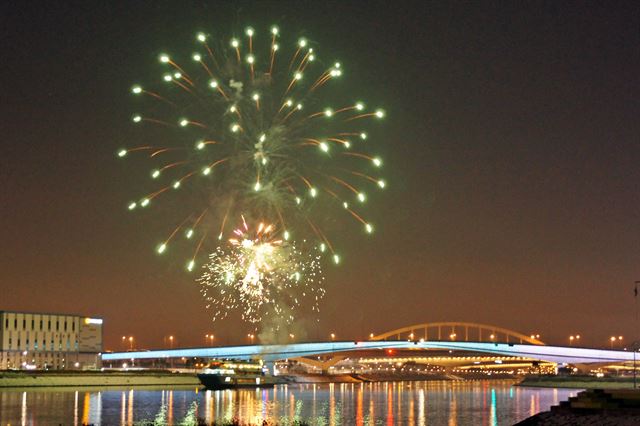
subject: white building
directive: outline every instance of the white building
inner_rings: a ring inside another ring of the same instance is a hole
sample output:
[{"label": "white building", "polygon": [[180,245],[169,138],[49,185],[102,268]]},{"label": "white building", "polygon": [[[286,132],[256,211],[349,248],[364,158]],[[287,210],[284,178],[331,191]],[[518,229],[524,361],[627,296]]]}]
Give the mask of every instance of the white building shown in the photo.
[{"label": "white building", "polygon": [[0,311],[0,370],[13,369],[49,369],[54,370],[77,369],[95,369],[100,367],[100,357],[102,350],[102,319],[84,317],[80,315]]}]

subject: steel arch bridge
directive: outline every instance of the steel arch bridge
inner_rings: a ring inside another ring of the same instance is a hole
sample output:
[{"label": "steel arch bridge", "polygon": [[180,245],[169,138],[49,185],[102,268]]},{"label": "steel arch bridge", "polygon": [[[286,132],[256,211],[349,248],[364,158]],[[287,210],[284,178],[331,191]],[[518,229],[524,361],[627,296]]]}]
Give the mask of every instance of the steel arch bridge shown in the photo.
[{"label": "steel arch bridge", "polygon": [[544,343],[533,336],[529,336],[515,331],[500,327],[484,324],[468,322],[431,322],[408,326],[386,332],[378,335],[370,336],[370,340],[378,341],[381,340],[418,340],[422,339],[425,341],[433,340],[438,341],[459,341],[521,343],[526,343],[536,345],[544,345]]}]

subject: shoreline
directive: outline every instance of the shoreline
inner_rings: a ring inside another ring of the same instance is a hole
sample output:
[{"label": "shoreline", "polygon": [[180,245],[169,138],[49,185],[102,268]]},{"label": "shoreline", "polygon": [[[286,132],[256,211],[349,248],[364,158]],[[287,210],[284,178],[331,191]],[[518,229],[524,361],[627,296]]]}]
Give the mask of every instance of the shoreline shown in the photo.
[{"label": "shoreline", "polygon": [[57,372],[0,372],[0,388],[16,388],[63,387],[102,387],[125,386],[165,386],[170,385],[201,386],[196,374],[182,373],[176,373],[153,371],[155,372],[83,372],[79,373]]},{"label": "shoreline", "polygon": [[[598,378],[591,376],[541,376],[539,377],[526,377],[515,385],[521,387],[557,388],[578,389],[634,389],[633,378],[622,377]],[[638,388],[640,388],[640,377],[637,381]]]}]

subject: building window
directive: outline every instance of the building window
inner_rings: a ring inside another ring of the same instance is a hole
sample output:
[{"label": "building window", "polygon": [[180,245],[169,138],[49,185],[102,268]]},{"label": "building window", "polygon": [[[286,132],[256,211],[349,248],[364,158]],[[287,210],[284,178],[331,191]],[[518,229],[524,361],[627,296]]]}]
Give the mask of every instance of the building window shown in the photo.
[{"label": "building window", "polygon": [[43,321],[44,320],[40,319],[39,326],[39,327],[42,332],[43,328]]},{"label": "building window", "polygon": [[48,320],[48,329],[50,332],[51,328],[51,320]]},{"label": "building window", "polygon": [[5,320],[5,328],[7,328],[8,330],[9,324],[9,320],[7,317]]},{"label": "building window", "polygon": [[59,331],[59,320],[56,320],[56,331]]},{"label": "building window", "polygon": [[18,350],[20,348],[21,344],[21,340],[22,339],[18,338],[17,343]]},{"label": "building window", "polygon": [[35,329],[35,321],[33,318],[31,321],[31,328],[32,330]]},{"label": "building window", "polygon": [[23,318],[22,328],[25,329],[26,329],[26,319]]},{"label": "building window", "polygon": [[75,331],[75,319],[72,323],[72,331]]},{"label": "building window", "polygon": [[65,318],[64,325],[64,331],[67,331],[67,321]]},{"label": "building window", "polygon": [[14,318],[14,329],[17,329],[17,318]]}]

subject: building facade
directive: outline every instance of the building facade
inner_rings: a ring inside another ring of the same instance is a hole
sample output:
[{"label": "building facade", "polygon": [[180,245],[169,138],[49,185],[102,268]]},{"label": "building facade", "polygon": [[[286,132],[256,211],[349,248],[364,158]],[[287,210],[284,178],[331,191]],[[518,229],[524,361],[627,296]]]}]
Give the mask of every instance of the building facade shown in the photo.
[{"label": "building facade", "polygon": [[102,350],[102,319],[84,317],[79,315],[23,312],[0,311],[0,370],[16,369],[43,370],[95,369],[100,368],[100,357]]}]

